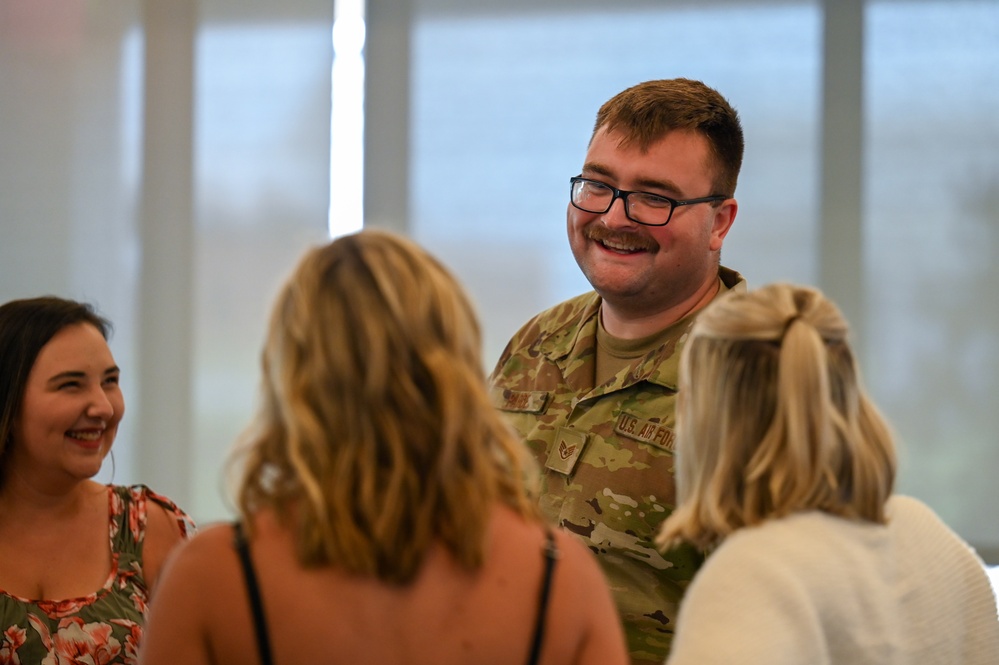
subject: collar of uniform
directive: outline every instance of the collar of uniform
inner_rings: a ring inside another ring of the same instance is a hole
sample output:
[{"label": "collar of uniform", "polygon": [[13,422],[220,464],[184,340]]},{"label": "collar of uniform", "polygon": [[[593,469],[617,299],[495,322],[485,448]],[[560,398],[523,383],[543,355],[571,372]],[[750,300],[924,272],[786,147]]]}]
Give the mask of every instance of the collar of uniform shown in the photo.
[{"label": "collar of uniform", "polygon": [[[675,390],[678,386],[678,372],[680,353],[696,315],[695,311],[673,324],[662,345],[653,351],[635,367],[629,379],[634,382],[645,380]],[[735,271],[720,265],[719,275],[722,285],[713,300],[730,291],[744,291],[748,288],[745,279]]]},{"label": "collar of uniform", "polygon": [[728,291],[746,291],[748,287],[746,281],[740,273],[724,266],[720,266],[719,271],[719,276],[722,282],[724,288],[720,291],[718,295]]},{"label": "collar of uniform", "polygon": [[595,387],[592,383],[594,355],[596,350],[597,317],[602,300],[594,291],[567,301],[549,311],[545,317],[550,324],[538,340],[536,349],[561,370],[565,379],[578,394],[594,397],[621,389],[642,381],[648,381],[675,391],[677,386],[679,348],[693,320],[690,315],[672,325],[664,343],[649,353],[634,366],[631,372],[620,375],[611,383],[601,387],[591,394]]},{"label": "collar of uniform", "polygon": [[[561,366],[566,358],[575,353],[595,353],[596,320],[602,300],[596,292],[591,291],[566,301],[550,310],[546,319],[550,322],[549,329],[538,338],[537,350],[552,362]],[[696,312],[671,325],[672,330],[664,344],[651,352],[638,363],[620,387],[640,381],[648,381],[675,390],[677,386],[679,354]],[[744,291],[748,287],[745,279],[735,271],[720,265],[719,271],[722,287],[716,297],[729,291]],[[581,343],[588,345],[588,349],[581,347]]]},{"label": "collar of uniform", "polygon": [[594,324],[593,333],[595,337],[596,318],[602,300],[597,293],[592,291],[566,301],[549,311],[547,318],[552,326],[539,337],[537,347],[539,352],[551,361],[557,363],[570,355],[577,348],[581,331],[590,323]]}]

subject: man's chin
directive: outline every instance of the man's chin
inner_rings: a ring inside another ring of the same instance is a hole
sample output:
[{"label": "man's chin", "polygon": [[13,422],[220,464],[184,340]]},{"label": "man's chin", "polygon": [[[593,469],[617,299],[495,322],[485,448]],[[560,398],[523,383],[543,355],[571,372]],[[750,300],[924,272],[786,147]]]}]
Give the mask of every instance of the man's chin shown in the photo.
[{"label": "man's chin", "polygon": [[613,304],[626,302],[640,295],[642,291],[631,281],[627,281],[619,279],[611,279],[605,276],[600,279],[595,278],[591,279],[588,275],[588,281],[595,292],[603,299]]}]

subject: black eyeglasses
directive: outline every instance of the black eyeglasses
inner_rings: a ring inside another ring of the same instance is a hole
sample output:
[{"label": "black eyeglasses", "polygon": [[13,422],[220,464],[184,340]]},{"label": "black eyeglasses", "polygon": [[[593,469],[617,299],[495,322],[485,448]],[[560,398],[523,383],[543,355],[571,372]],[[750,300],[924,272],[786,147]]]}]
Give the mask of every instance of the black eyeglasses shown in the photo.
[{"label": "black eyeglasses", "polygon": [[617,198],[622,199],[626,216],[631,220],[637,223],[650,226],[665,226],[670,220],[676,207],[694,204],[723,201],[730,197],[718,195],[684,200],[679,200],[649,192],[620,190],[602,182],[577,176],[571,178],[570,200],[573,206],[585,212],[600,214],[608,212]]}]

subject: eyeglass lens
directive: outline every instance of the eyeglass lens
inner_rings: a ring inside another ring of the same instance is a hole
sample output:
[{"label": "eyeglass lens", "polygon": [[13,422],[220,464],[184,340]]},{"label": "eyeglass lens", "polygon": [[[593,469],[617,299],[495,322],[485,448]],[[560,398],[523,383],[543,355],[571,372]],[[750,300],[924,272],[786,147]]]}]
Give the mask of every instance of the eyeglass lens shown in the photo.
[{"label": "eyeglass lens", "polygon": [[582,179],[573,181],[571,192],[573,204],[586,212],[603,213],[608,211],[616,198],[624,198],[627,216],[641,223],[659,225],[666,223],[670,217],[672,205],[668,199],[643,192],[626,192],[618,196],[612,188],[599,182]]}]

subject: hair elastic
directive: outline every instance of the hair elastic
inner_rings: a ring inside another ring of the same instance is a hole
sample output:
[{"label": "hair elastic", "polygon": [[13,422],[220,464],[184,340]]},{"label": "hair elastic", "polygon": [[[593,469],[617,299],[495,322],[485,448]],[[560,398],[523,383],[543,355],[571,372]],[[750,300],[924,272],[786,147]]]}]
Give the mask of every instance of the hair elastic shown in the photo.
[{"label": "hair elastic", "polygon": [[800,313],[794,313],[785,323],[781,335],[782,339],[787,333],[792,324],[799,320],[801,317]]}]

